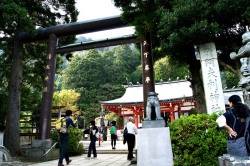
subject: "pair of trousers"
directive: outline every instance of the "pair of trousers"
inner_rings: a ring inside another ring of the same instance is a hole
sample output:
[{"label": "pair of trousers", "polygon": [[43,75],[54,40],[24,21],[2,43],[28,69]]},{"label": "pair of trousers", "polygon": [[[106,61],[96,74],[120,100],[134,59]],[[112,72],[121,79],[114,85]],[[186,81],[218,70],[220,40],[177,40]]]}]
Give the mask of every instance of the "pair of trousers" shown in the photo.
[{"label": "pair of trousers", "polygon": [[130,159],[134,158],[133,157],[133,149],[135,145],[135,135],[133,134],[127,134],[127,138],[128,150],[128,154],[127,158]]},{"label": "pair of trousers", "polygon": [[97,157],[96,148],[96,143],[95,145],[96,141],[96,137],[94,135],[91,139],[90,145],[89,146],[88,157],[91,157],[91,150],[93,150],[93,153],[94,157]]},{"label": "pair of trousers", "polygon": [[111,146],[114,147],[116,146],[116,143],[117,135],[111,134]]},{"label": "pair of trousers", "polygon": [[69,138],[69,134],[62,134],[60,133],[61,148],[60,158],[59,159],[59,163],[62,164],[63,160],[64,157],[66,161],[69,161],[69,157],[67,149]]}]

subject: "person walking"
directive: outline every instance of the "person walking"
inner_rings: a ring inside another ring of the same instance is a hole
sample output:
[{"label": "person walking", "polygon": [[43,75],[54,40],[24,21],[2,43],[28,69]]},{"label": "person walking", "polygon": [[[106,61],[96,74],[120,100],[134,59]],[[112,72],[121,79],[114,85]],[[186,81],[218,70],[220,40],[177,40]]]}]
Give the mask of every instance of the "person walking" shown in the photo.
[{"label": "person walking", "polygon": [[118,126],[116,125],[116,121],[112,121],[111,125],[112,124],[111,130],[110,128],[111,138],[111,143],[112,149],[116,149],[116,144],[117,136],[117,132]]},{"label": "person walking", "polygon": [[90,140],[91,140],[89,147],[88,156],[87,155],[86,159],[90,159],[91,155],[91,151],[93,150],[93,155],[94,155],[93,159],[96,159],[97,158],[96,145],[96,140],[97,140],[96,136],[95,136],[98,131],[98,129],[96,125],[95,127],[95,122],[96,121],[92,120],[90,122],[91,127],[90,128],[90,134],[89,132],[90,136]]},{"label": "person walking", "polygon": [[128,154],[127,159],[130,160],[131,160],[136,157],[133,156],[133,149],[135,146],[135,134],[137,134],[138,133],[136,125],[135,126],[134,121],[133,117],[129,117],[129,122],[125,125],[124,130],[126,126],[128,132],[127,135],[128,152]]},{"label": "person walking", "polygon": [[69,157],[67,149],[69,138],[69,131],[68,133],[70,125],[74,126],[72,127],[76,127],[76,126],[73,122],[71,118],[72,112],[71,110],[68,110],[65,112],[66,116],[66,126],[67,132],[65,133],[60,133],[59,136],[58,140],[59,139],[61,143],[61,151],[59,160],[58,165],[59,166],[65,166],[61,163],[63,163],[63,158],[65,158],[67,165],[72,161]]},{"label": "person walking", "polygon": [[[231,95],[233,96],[229,97],[229,104],[231,108],[218,118],[216,121],[218,123],[219,127],[222,127],[226,129],[228,133],[228,140],[234,140],[241,139],[245,140],[246,144],[246,148],[244,151],[246,151],[247,149],[248,156],[250,152],[250,145],[249,125],[247,126],[245,125],[249,124],[249,120],[250,112],[248,108],[249,107],[242,103],[241,98],[237,95]],[[228,147],[228,153],[235,153],[235,152],[230,150],[230,147]],[[246,138],[241,138],[244,137]]]}]

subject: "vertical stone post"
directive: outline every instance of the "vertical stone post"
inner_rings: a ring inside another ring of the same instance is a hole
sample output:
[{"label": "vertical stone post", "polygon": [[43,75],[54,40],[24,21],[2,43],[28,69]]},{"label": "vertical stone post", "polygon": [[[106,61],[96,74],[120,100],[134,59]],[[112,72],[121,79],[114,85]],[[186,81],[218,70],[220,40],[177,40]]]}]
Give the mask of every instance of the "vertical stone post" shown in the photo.
[{"label": "vertical stone post", "polygon": [[144,111],[144,116],[146,119],[146,110],[147,104],[148,92],[155,92],[154,78],[153,69],[153,59],[152,46],[152,42],[150,34],[148,33],[145,38],[141,44],[141,53],[142,69],[143,73],[142,80],[143,85]]},{"label": "vertical stone post", "polygon": [[49,139],[50,129],[51,125],[52,105],[53,95],[54,83],[56,64],[56,56],[55,52],[57,44],[57,39],[56,35],[52,34],[49,37],[48,48],[48,52],[46,60],[46,68],[44,82],[43,90],[42,105],[40,120],[39,135],[39,139],[41,140],[45,139]]},{"label": "vertical stone post", "polygon": [[214,43],[205,43],[207,44],[200,45],[199,48],[201,58],[202,73],[203,77],[203,81],[205,93],[206,104],[207,112],[208,114],[212,114],[214,112],[218,113],[219,112],[223,110],[225,111],[225,106],[224,97],[223,93],[221,80],[220,75],[219,67],[218,63],[216,50],[215,45]]},{"label": "vertical stone post", "polygon": [[[3,146],[4,133],[0,132],[0,146]],[[0,152],[0,163],[2,163],[3,159],[3,154],[4,153]]]}]

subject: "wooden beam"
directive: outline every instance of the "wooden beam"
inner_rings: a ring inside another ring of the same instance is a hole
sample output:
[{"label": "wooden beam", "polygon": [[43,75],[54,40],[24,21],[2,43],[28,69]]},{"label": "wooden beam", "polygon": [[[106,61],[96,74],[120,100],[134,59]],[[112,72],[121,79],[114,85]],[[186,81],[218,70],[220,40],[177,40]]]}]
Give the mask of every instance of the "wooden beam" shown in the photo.
[{"label": "wooden beam", "polygon": [[70,45],[57,47],[56,52],[56,54],[61,54],[69,52],[84,50],[87,50],[92,49],[105,47],[112,46],[121,45],[125,44],[138,43],[142,42],[142,40],[137,38],[137,37],[133,35],[131,36],[126,36],[117,38],[101,40],[99,41],[85,42],[87,43],[72,44]]},{"label": "wooden beam", "polygon": [[118,28],[127,27],[128,25],[123,22],[120,17],[120,15],[116,16],[109,17],[93,20],[79,22],[75,22],[68,24],[54,26],[35,30],[34,32],[24,32],[20,33],[18,37],[21,41],[25,43],[28,42],[40,41],[44,40],[48,40],[50,34],[55,34],[58,38],[63,37],[81,34],[94,32]]}]

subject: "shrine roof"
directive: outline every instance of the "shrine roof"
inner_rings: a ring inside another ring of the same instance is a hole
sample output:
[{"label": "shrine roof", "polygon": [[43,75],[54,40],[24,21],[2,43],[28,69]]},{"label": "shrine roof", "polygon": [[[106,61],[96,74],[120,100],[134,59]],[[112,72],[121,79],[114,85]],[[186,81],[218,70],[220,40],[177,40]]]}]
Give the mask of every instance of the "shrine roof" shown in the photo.
[{"label": "shrine roof", "polygon": [[[192,98],[193,95],[192,90],[190,87],[191,83],[190,82],[185,80],[180,80],[182,81],[165,82],[161,83],[155,83],[155,90],[158,95],[160,102],[168,101],[178,99],[182,100],[183,99]],[[99,103],[103,104],[104,105],[120,105],[139,104],[143,104],[143,86],[142,84],[140,85],[123,86],[127,89],[126,90],[125,94],[120,98],[114,100],[106,101],[100,101]]]},{"label": "shrine roof", "polygon": [[[160,102],[170,102],[179,101],[183,99],[192,99],[193,95],[192,90],[190,86],[191,84],[189,81],[185,80],[181,80],[179,81],[165,82],[159,83],[155,83],[155,90],[157,94],[158,92],[158,97]],[[101,101],[98,103],[105,105],[132,105],[143,104],[143,85],[141,84],[139,85],[129,85],[123,86],[127,89],[126,90],[123,96],[119,98],[113,100],[107,101]],[[243,102],[243,95],[241,89],[229,89],[223,91],[224,95],[224,99],[225,105],[229,105],[228,98],[232,95],[239,95]]]}]

